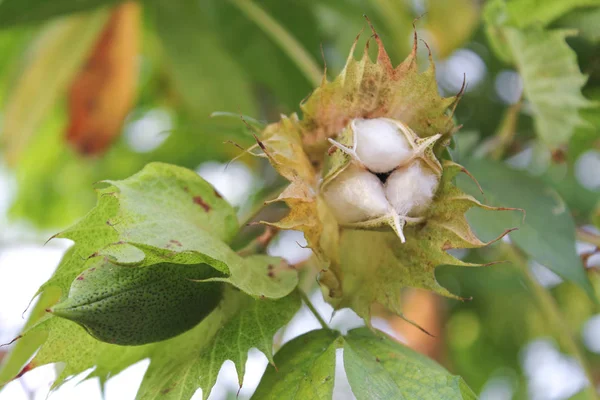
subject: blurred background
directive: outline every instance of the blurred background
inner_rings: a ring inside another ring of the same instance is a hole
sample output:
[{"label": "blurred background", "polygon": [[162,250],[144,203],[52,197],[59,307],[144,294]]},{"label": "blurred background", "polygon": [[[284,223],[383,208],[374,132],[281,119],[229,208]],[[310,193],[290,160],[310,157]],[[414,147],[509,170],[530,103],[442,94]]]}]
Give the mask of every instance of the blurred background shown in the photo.
[{"label": "blurred background", "polygon": [[[254,139],[239,115],[244,115],[248,124],[261,125],[298,110],[299,103],[321,82],[325,64],[330,80],[341,71],[355,37],[366,25],[363,13],[373,22],[395,64],[401,62],[412,47],[413,19],[420,38],[427,42],[433,54],[440,91],[447,96],[458,93],[466,77],[467,87],[455,116],[462,129],[456,136],[452,156],[460,162],[483,160],[504,126],[513,123],[512,138],[500,158],[519,176],[524,174],[540,193],[550,190],[558,203],[570,211],[567,224],[578,232],[561,239],[573,254],[574,268],[584,268],[594,290],[600,293],[600,233],[592,224],[600,194],[600,117],[597,107],[581,111],[585,123],[573,133],[567,148],[547,149],[536,138],[531,104],[522,100],[524,84],[518,68],[498,57],[490,44],[482,0],[228,0],[192,0],[129,2],[102,0],[56,0],[52,2],[4,0],[0,7],[0,344],[17,337],[28,315],[28,305],[37,288],[49,278],[70,243],[46,239],[83,216],[97,201],[92,183],[105,179],[123,179],[151,161],[163,161],[191,168],[208,181],[243,214],[254,206],[257,198],[283,184],[269,165],[250,157],[236,158]],[[375,326],[437,360],[464,379],[483,400],[586,398],[583,387],[600,385],[600,309],[577,284],[563,281],[542,258],[509,251],[511,237],[481,251],[457,252],[459,258],[486,263],[497,258],[512,262],[476,269],[441,267],[437,279],[452,292],[474,300],[462,303],[415,290],[402,293],[406,315],[436,336],[431,338],[397,318],[380,311]],[[588,8],[572,8],[548,23],[548,27],[575,29],[580,33],[567,39],[579,69],[589,77],[583,91],[588,99],[600,101],[600,7],[591,0]],[[54,376],[54,366],[44,366],[3,387],[0,400],[46,399]],[[142,361],[108,381],[105,399],[133,399],[149,361]],[[299,232],[283,231],[268,249],[297,265],[312,256]],[[50,399],[101,399],[99,382],[75,378],[49,395]],[[336,327],[343,330],[363,324],[349,309],[334,314],[316,290],[312,298],[320,312]],[[552,259],[552,246],[543,240],[561,227],[539,223],[534,196],[532,203],[512,205],[526,209],[544,254]],[[238,387],[234,367],[227,362],[222,370],[210,400],[236,398]],[[268,361],[254,349],[248,361],[246,383],[237,398],[250,398]],[[276,339],[279,346],[299,334],[320,327],[307,310],[302,310]],[[488,229],[492,223],[480,214],[468,215],[479,233],[489,240],[503,230]],[[353,398],[341,369],[336,376],[337,399]],[[491,188],[505,176],[471,170]],[[427,49],[420,45],[419,54],[423,69],[427,68]],[[521,199],[518,187],[503,182],[516,199]],[[359,41],[359,49],[370,36],[367,29]],[[587,360],[588,377],[581,364],[581,356]],[[1,347],[0,362],[10,347]],[[264,212],[281,213],[276,207]]]}]

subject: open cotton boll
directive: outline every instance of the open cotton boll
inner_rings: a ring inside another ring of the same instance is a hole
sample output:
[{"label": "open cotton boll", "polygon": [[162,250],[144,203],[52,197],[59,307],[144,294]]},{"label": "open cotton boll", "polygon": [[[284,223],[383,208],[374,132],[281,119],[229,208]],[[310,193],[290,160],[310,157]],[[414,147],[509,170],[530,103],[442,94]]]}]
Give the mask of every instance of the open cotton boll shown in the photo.
[{"label": "open cotton boll", "polygon": [[325,187],[323,195],[326,201],[339,223],[351,223],[360,222],[385,215],[389,209],[389,203],[385,196],[383,185],[377,176],[355,165],[350,165]]},{"label": "open cotton boll", "polygon": [[385,184],[385,194],[388,200],[400,216],[406,216],[417,217],[422,216],[431,203],[437,189],[439,182],[439,177],[421,161],[416,161],[405,167],[400,168],[393,172],[388,178]]},{"label": "open cotton boll", "polygon": [[355,137],[355,152],[360,161],[370,170],[376,173],[383,173],[391,171],[411,157],[413,153],[412,147],[397,124],[390,120],[385,118],[376,118],[374,119],[356,119],[352,121],[352,126]]}]

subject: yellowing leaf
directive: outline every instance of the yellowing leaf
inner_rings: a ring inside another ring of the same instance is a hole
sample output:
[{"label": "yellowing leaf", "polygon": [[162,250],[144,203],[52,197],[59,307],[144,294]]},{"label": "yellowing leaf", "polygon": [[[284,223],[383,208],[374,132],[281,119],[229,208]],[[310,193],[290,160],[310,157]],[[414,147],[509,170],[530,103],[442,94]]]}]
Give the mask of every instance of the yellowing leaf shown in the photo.
[{"label": "yellowing leaf", "polygon": [[67,140],[81,153],[85,155],[102,154],[121,132],[122,125],[134,102],[138,77],[138,61],[141,6],[135,2],[129,2],[115,8],[112,14],[85,64],[71,84],[69,95],[70,124],[67,130]]},{"label": "yellowing leaf", "polygon": [[36,133],[49,112],[64,92],[97,38],[109,16],[107,10],[100,10],[88,15],[78,15],[59,20],[51,23],[43,29],[33,47],[29,61],[9,94],[3,117],[2,136],[5,158],[9,164],[15,164],[31,139]]}]

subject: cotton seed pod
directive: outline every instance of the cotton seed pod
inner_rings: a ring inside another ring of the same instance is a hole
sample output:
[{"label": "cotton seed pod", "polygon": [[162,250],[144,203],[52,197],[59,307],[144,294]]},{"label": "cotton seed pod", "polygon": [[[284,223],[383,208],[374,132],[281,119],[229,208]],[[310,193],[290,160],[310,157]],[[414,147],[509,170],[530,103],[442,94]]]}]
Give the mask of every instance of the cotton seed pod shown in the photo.
[{"label": "cotton seed pod", "polygon": [[200,282],[196,281],[221,276],[218,272],[206,264],[191,265],[159,264],[146,267],[119,266],[105,261],[101,261],[81,274],[72,283],[68,298],[49,310],[55,315],[75,322],[83,327],[98,340],[119,345],[140,345],[167,339],[182,333],[194,327],[216,308],[222,297],[222,282]]},{"label": "cotton seed pod", "polygon": [[327,204],[340,224],[347,224],[365,221],[382,216],[389,212],[390,206],[385,196],[383,184],[378,177],[358,166],[351,164],[338,175],[328,184],[324,188],[323,195]]},{"label": "cotton seed pod", "polygon": [[439,182],[439,176],[427,166],[423,161],[416,160],[407,166],[396,169],[387,179],[385,183],[385,193],[386,197],[399,216],[416,217],[422,217],[431,204],[435,195]]}]

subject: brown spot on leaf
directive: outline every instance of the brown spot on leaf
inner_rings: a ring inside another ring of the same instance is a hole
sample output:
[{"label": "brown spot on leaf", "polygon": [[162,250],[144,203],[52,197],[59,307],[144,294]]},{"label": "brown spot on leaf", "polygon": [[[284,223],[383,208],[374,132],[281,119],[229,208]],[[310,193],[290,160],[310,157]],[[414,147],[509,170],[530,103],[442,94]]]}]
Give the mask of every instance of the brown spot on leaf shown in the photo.
[{"label": "brown spot on leaf", "polygon": [[556,148],[558,149],[553,150],[551,154],[552,161],[556,164],[561,164],[566,162],[566,154],[564,150],[560,148]]},{"label": "brown spot on leaf", "polygon": [[194,196],[193,199],[194,203],[201,206],[206,212],[209,212],[211,209],[210,205],[204,201],[202,197],[198,196]]},{"label": "brown spot on leaf", "polygon": [[223,198],[221,194],[215,189],[213,189],[215,196],[219,198],[220,199],[222,199]]},{"label": "brown spot on leaf", "polygon": [[275,277],[275,273],[273,271],[269,271],[267,275],[271,278],[274,278]]},{"label": "brown spot on leaf", "polygon": [[176,245],[180,247],[182,246],[181,242],[177,241],[178,240],[171,239],[169,242]]},{"label": "brown spot on leaf", "polygon": [[166,388],[160,391],[160,393],[164,395],[167,394],[173,390],[173,388]]},{"label": "brown spot on leaf", "polygon": [[381,361],[379,357],[376,357],[376,362],[380,363]]},{"label": "brown spot on leaf", "polygon": [[76,278],[79,282],[80,281],[85,280],[83,279],[85,278],[81,275]]},{"label": "brown spot on leaf", "polygon": [[36,367],[36,365],[31,362],[30,361],[13,379],[13,380],[18,379],[24,375],[26,373],[30,371]]},{"label": "brown spot on leaf", "polygon": [[446,251],[453,248],[453,247],[450,242],[451,241],[447,241],[443,244],[442,249],[444,251]]}]

